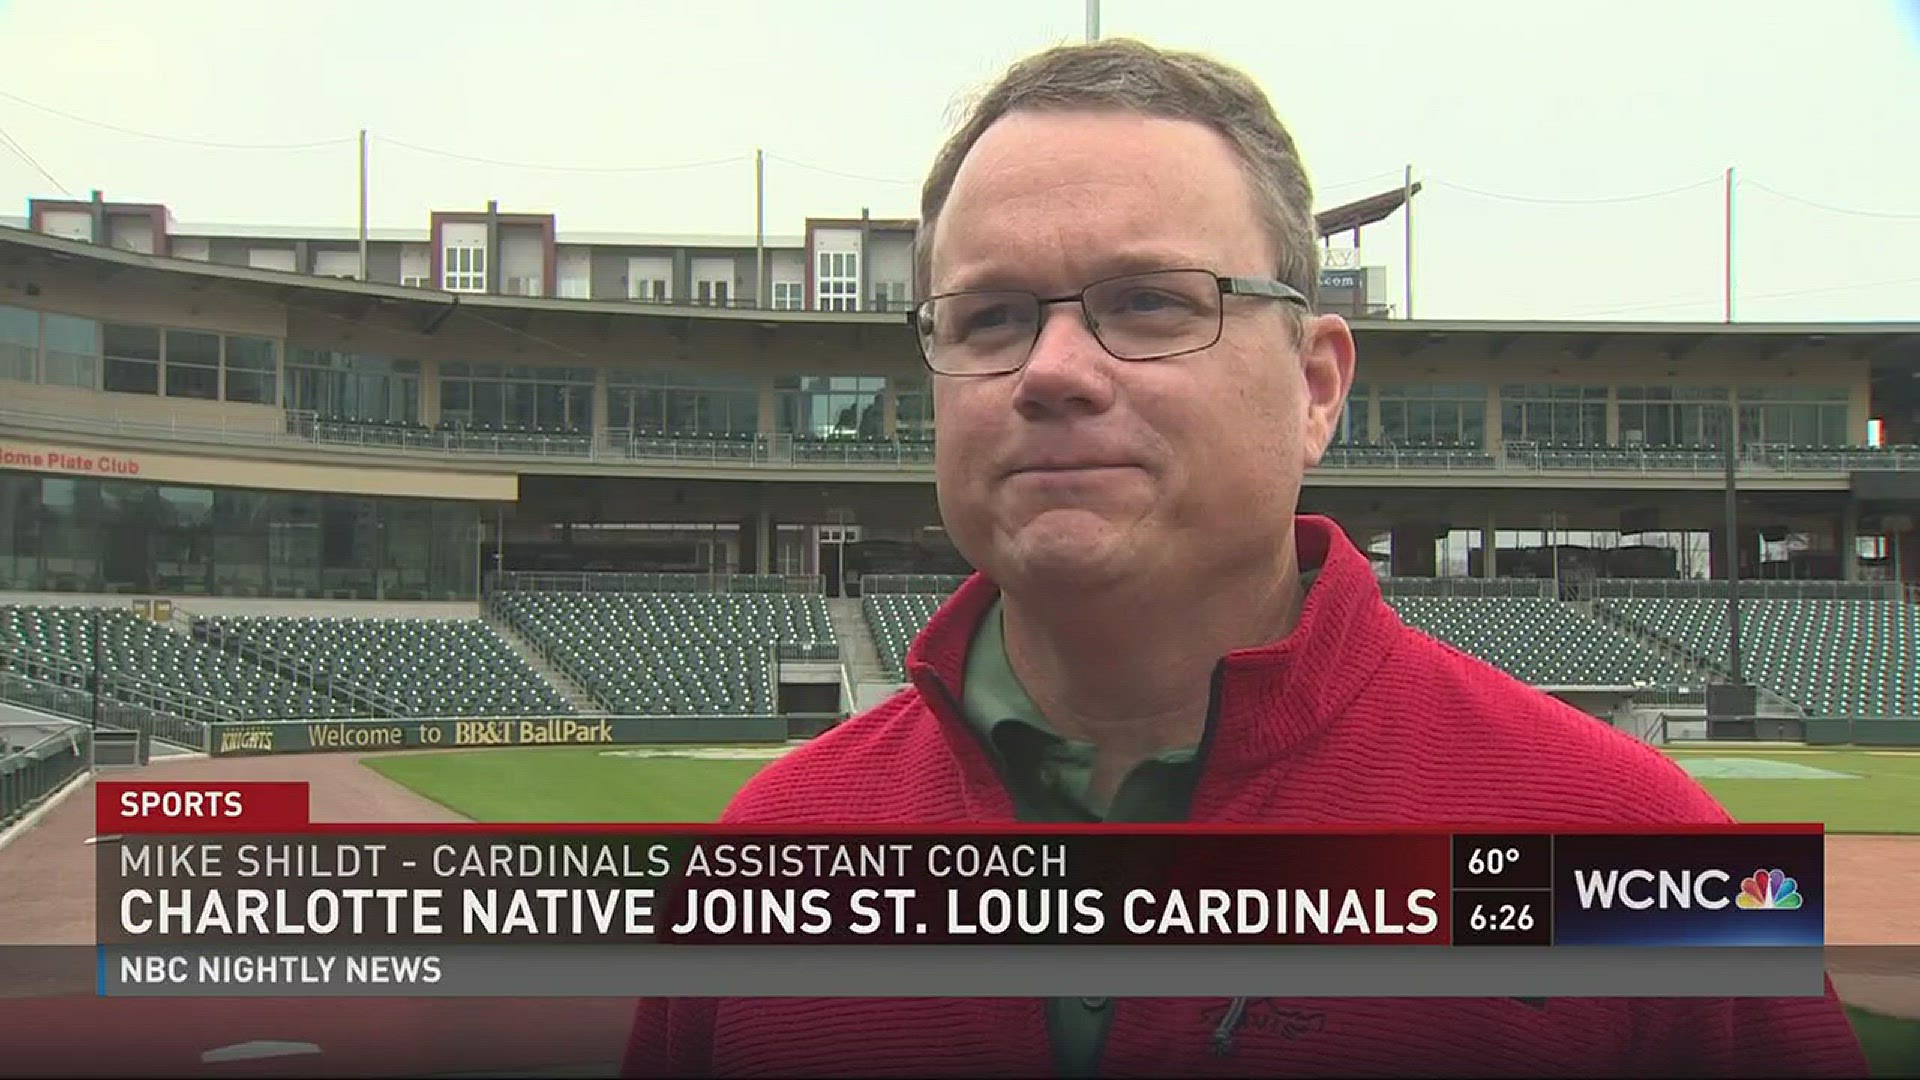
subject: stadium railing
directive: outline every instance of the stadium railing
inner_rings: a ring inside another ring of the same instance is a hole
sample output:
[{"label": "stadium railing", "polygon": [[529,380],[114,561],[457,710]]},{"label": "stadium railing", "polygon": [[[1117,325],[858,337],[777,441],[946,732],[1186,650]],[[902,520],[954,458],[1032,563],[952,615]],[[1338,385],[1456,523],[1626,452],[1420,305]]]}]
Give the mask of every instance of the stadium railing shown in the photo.
[{"label": "stadium railing", "polygon": [[485,594],[524,592],[639,592],[821,594],[825,592],[825,577],[820,575],[751,575],[723,573],[490,571],[485,576],[484,589]]},{"label": "stadium railing", "polygon": [[[602,432],[498,430],[330,419],[291,409],[281,431],[262,430],[256,423],[225,423],[218,420],[121,416],[109,410],[93,414],[12,407],[0,409],[0,423],[64,433],[83,432],[146,439],[275,447],[356,449],[387,454],[514,460],[568,459],[611,463],[634,461],[783,468],[826,466],[847,468],[925,466],[932,464],[934,442],[925,439],[800,437],[784,434],[655,435],[614,428]],[[1342,443],[1328,449],[1319,468],[1333,470],[1621,475],[1627,473],[1717,475],[1725,470],[1722,450],[1696,447],[1547,447],[1514,442],[1501,448]],[[1840,475],[1855,471],[1920,471],[1920,446],[1813,448],[1753,444],[1741,450],[1737,469],[1743,476]]]},{"label": "stadium railing", "polygon": [[[1889,581],[1850,581],[1807,579],[1743,579],[1738,585],[1742,599],[1836,599],[1881,600],[1912,598],[1912,587]],[[1729,595],[1730,585],[1725,579],[1669,579],[1600,578],[1571,584],[1574,595],[1581,599],[1632,599],[1636,598],[1723,599]]]},{"label": "stadium railing", "polygon": [[887,593],[902,593],[940,595],[949,594],[958,589],[965,579],[965,575],[909,574],[865,574],[860,579],[861,595]]},{"label": "stadium railing", "polygon": [[1483,578],[1451,576],[1447,577],[1389,577],[1380,579],[1382,594],[1388,597],[1474,598],[1556,598],[1555,580],[1547,578]]},{"label": "stadium railing", "polygon": [[[1345,443],[1328,447],[1318,468],[1334,470],[1354,470],[1529,473],[1617,475],[1622,473],[1723,475],[1725,468],[1725,451],[1718,447],[1543,446],[1513,441],[1497,449],[1446,445]],[[1754,478],[1783,474],[1843,474],[1855,471],[1920,470],[1920,446],[1815,448],[1754,444],[1743,448],[1736,458],[1736,473]]]},{"label": "stadium railing", "polygon": [[0,752],[0,828],[12,825],[79,774],[87,770],[91,749],[91,731],[84,726],[70,725],[66,729],[48,734],[28,746]]}]

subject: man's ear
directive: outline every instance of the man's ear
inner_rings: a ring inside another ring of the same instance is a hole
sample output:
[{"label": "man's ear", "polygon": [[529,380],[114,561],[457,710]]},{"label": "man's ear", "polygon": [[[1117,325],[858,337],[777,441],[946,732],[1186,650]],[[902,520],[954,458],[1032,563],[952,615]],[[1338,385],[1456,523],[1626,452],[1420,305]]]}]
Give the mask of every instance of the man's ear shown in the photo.
[{"label": "man's ear", "polygon": [[1352,384],[1356,360],[1356,346],[1349,326],[1340,315],[1324,314],[1306,317],[1302,323],[1299,356],[1307,398],[1303,445],[1304,465],[1309,468],[1317,465],[1337,430]]}]

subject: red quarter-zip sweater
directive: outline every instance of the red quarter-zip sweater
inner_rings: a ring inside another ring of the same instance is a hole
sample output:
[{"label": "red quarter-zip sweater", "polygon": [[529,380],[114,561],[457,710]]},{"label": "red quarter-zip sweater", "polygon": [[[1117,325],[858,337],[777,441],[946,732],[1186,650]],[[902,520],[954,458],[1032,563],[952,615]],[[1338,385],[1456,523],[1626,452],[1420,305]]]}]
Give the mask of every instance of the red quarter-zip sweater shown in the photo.
[{"label": "red quarter-zip sweater", "polygon": [[[1208,823],[1502,826],[1614,825],[1655,826],[1729,821],[1728,815],[1676,765],[1635,740],[1403,624],[1383,599],[1367,560],[1330,520],[1303,515],[1295,525],[1300,566],[1321,568],[1294,631],[1278,642],[1229,654],[1218,664],[1191,820]],[[1100,1076],[1407,1075],[1865,1076],[1865,1059],[1829,984],[1825,999],[1582,999],[1529,1003],[1508,999],[1119,999],[1099,1065]],[[1054,1068],[1041,999],[649,999],[639,1003],[624,1070],[628,1076],[1048,1076]],[[733,824],[1005,823],[1015,821],[1013,802],[957,705],[966,649],[996,587],[976,574],[941,607],[908,651],[911,687],[775,762],[742,789],[721,820]]]}]

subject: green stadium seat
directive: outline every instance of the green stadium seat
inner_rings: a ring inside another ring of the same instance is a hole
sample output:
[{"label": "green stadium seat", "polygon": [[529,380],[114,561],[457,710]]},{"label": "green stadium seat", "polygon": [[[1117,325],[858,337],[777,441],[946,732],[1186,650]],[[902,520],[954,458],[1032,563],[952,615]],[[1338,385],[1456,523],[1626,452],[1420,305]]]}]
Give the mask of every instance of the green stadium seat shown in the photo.
[{"label": "green stadium seat", "polygon": [[[913,638],[921,631],[958,583],[958,578],[941,578],[929,575],[908,575],[900,585],[915,592],[862,592],[862,608],[886,673],[892,679],[903,680],[905,656]],[[945,591],[938,591],[941,585],[948,585]]]},{"label": "green stadium seat", "polygon": [[[1899,599],[1743,597],[1741,601],[1743,672],[1749,679],[1799,706],[1811,718],[1920,717],[1920,607]],[[1601,597],[1595,603],[1625,624],[1655,636],[1710,666],[1725,670],[1731,635],[1725,599],[1706,596],[1672,597]]]},{"label": "green stadium seat", "polygon": [[723,593],[697,591],[704,581],[699,575],[668,575],[643,579],[660,591],[634,592],[525,592],[501,595],[495,605],[511,626],[551,654],[560,666],[609,711],[622,714],[696,716],[771,715],[775,712],[774,653],[780,647],[827,658],[839,655],[823,596],[769,591],[779,579],[762,582],[760,589]]},{"label": "green stadium seat", "polygon": [[[105,673],[163,690],[179,691],[182,702],[212,702],[225,707],[237,718],[276,719],[341,715],[344,710],[331,698],[310,685],[303,685],[122,609],[107,609],[100,614],[101,637],[99,659]],[[84,672],[94,663],[93,630],[95,616],[92,607],[4,606],[0,608],[0,650],[8,653],[10,670],[19,666],[20,650],[60,657]]]},{"label": "green stadium seat", "polygon": [[379,714],[403,716],[522,716],[568,714],[577,711],[569,700],[523,661],[491,626],[478,619],[445,619],[223,616],[196,620],[195,635],[287,673],[313,672],[319,685],[337,688],[340,696],[370,698]]},{"label": "green stadium seat", "polygon": [[1452,646],[1495,665],[1523,681],[1535,686],[1632,686],[1667,688],[1697,684],[1700,677],[1669,661],[1621,631],[1585,615],[1571,605],[1541,596],[1412,596],[1393,594],[1386,599],[1405,622]]}]

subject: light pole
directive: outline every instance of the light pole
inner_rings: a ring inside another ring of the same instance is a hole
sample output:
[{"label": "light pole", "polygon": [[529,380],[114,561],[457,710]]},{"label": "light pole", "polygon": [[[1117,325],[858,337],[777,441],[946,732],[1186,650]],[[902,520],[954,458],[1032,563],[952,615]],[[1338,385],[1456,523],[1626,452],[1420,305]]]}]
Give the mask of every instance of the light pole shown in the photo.
[{"label": "light pole", "polygon": [[1729,647],[1728,658],[1730,682],[1732,686],[1742,686],[1741,611],[1739,602],[1741,546],[1738,537],[1737,498],[1737,403],[1731,396],[1728,401],[1728,419],[1723,433],[1724,451],[1724,508],[1728,586]]},{"label": "light pole", "polygon": [[92,699],[89,720],[90,736],[96,733],[103,718],[104,675],[102,662],[103,648],[102,632],[103,628],[102,607],[94,606],[91,610],[90,628],[91,644],[91,681]]}]

